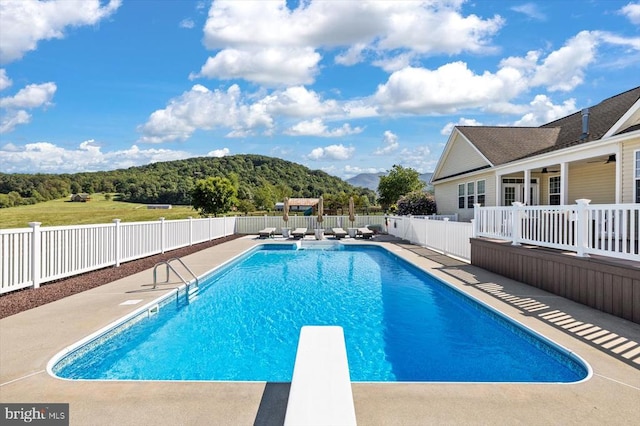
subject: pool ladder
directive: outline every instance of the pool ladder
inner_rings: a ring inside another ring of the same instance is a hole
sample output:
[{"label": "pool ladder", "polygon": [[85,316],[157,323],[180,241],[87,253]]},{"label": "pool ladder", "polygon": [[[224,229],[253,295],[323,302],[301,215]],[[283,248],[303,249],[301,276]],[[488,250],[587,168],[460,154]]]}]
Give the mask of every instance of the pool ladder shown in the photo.
[{"label": "pool ladder", "polygon": [[[199,281],[197,276],[193,272],[181,259],[176,257],[177,258],[172,258],[166,261],[159,262],[154,266],[153,273],[154,283],[153,288],[155,289],[157,286],[157,268],[160,266],[165,265],[166,269],[166,278],[164,282],[167,283],[169,280],[169,271],[172,270],[185,285],[187,290],[188,295],[190,296],[198,290],[199,286]],[[189,283],[170,263],[174,261],[178,261],[191,275],[195,280],[196,287],[191,290]]]}]

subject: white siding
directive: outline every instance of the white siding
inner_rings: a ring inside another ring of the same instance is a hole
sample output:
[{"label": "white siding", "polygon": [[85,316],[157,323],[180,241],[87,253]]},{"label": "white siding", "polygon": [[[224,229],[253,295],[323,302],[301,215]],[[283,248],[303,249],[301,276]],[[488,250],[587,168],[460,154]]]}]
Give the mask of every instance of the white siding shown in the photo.
[{"label": "white siding", "polygon": [[622,154],[620,159],[622,168],[622,197],[621,199],[622,203],[634,203],[634,193],[635,151],[640,150],[640,137],[623,143],[621,150]]},{"label": "white siding", "polygon": [[438,173],[437,177],[445,177],[472,170],[489,165],[489,164],[468,141],[459,135],[457,135],[452,144],[444,163]]},{"label": "white siding", "polygon": [[615,203],[615,163],[605,164],[602,162],[598,163],[578,164],[571,164],[569,168],[569,181],[568,203],[572,204],[578,199],[590,199],[592,204],[611,204]]},{"label": "white siding", "polygon": [[434,185],[434,189],[438,212],[440,214],[458,214],[459,221],[468,221],[472,219],[474,214],[473,208],[458,208],[458,185],[472,182],[476,182],[476,197],[477,195],[477,182],[481,180],[485,180],[485,206],[495,206],[495,195],[496,191],[495,186],[495,176],[493,172],[489,172],[471,176],[463,177],[450,181]]}]

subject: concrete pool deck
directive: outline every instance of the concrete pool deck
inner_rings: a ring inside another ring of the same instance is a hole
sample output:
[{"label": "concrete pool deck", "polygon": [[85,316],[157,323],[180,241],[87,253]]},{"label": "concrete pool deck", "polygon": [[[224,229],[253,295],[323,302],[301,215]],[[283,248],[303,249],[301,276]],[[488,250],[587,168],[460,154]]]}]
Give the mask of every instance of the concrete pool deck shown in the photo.
[{"label": "concrete pool deck", "polygon": [[[577,354],[590,364],[594,374],[589,380],[574,384],[362,383],[352,383],[357,422],[361,425],[491,424],[617,424],[638,424],[640,417],[640,326],[416,246],[375,237],[372,241],[357,241],[364,244],[379,244]],[[283,423],[290,383],[186,382],[124,382],[69,381],[51,377],[46,370],[47,363],[56,353],[175,288],[179,283],[160,284],[154,290],[152,270],[146,271],[0,320],[0,403],[70,403],[70,424],[75,425],[180,425],[277,425]],[[244,237],[183,257],[184,262],[199,276],[258,243],[273,241]]]}]

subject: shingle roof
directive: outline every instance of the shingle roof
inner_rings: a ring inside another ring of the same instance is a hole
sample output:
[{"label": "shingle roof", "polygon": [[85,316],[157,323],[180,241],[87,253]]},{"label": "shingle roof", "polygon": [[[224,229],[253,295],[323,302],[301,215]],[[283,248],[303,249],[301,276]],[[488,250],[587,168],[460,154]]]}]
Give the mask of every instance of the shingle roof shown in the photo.
[{"label": "shingle roof", "polygon": [[[588,142],[601,139],[640,98],[640,86],[607,99],[596,105],[589,108],[589,135],[581,140],[582,130],[582,116],[581,111],[535,128],[531,127],[469,126],[455,126],[494,166]],[[627,129],[618,133],[625,133]]]},{"label": "shingle roof", "polygon": [[290,198],[289,201],[289,205],[292,206],[315,206],[319,203],[319,199],[317,198]]},{"label": "shingle roof", "polygon": [[582,115],[580,111],[542,126],[543,128],[558,127],[561,129],[558,139],[553,148],[542,152],[550,151],[601,139],[632,106],[636,102],[640,99],[640,86],[607,99],[596,105],[589,108],[589,133],[587,137],[581,140],[580,137],[582,133]]},{"label": "shingle roof", "polygon": [[507,127],[476,126],[457,126],[458,130],[473,143],[476,147],[494,166],[506,163],[517,159],[524,158],[537,152],[552,147],[555,143],[560,132],[558,128]]}]

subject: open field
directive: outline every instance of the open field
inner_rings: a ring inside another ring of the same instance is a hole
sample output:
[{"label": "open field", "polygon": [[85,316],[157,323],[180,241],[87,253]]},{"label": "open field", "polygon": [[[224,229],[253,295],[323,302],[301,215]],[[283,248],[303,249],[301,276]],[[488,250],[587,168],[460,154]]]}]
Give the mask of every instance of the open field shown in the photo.
[{"label": "open field", "polygon": [[129,203],[110,200],[105,200],[103,194],[94,194],[90,202],[70,202],[66,198],[30,205],[6,208],[0,209],[0,229],[29,227],[28,222],[41,222],[43,226],[55,226],[85,224],[110,223],[114,219],[120,219],[125,222],[158,220],[161,216],[168,220],[185,219],[190,216],[199,217],[198,213],[190,206],[174,206],[170,209],[147,209],[146,204]]}]

